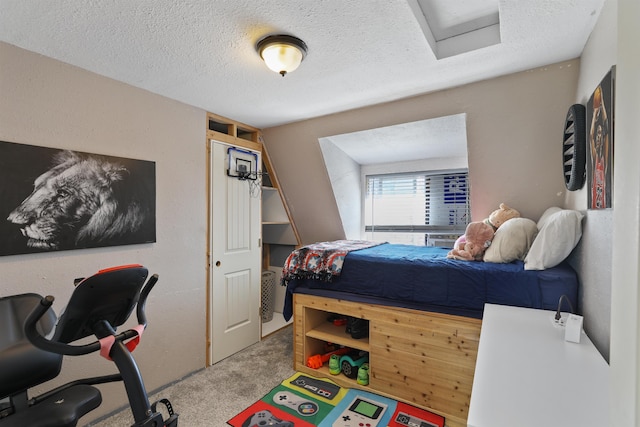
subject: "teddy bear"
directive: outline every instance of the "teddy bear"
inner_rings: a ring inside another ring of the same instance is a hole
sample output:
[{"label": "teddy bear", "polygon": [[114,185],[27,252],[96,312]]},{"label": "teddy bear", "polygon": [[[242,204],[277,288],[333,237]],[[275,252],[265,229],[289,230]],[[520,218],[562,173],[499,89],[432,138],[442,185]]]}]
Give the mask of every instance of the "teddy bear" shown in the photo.
[{"label": "teddy bear", "polygon": [[491,225],[484,221],[476,221],[468,224],[464,234],[457,239],[452,250],[447,254],[447,258],[471,261],[481,261],[484,253],[491,243],[494,236],[494,231]]},{"label": "teddy bear", "polygon": [[501,202],[498,209],[493,211],[489,216],[482,221],[472,222],[468,224],[464,234],[457,239],[452,250],[447,255],[448,258],[464,260],[474,260],[481,261],[486,250],[490,245],[497,230],[500,226],[510,219],[520,217],[520,212]]},{"label": "teddy bear", "polygon": [[505,222],[510,219],[514,218],[518,218],[522,215],[517,210],[510,207],[503,203],[499,204],[499,209],[493,211],[484,221],[492,227],[495,233],[500,226]]}]

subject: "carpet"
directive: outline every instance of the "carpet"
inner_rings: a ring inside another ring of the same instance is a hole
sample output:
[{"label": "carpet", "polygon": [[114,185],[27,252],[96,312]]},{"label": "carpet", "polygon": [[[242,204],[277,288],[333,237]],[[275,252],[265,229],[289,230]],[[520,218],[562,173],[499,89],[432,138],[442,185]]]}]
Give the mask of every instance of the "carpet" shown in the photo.
[{"label": "carpet", "polygon": [[419,408],[359,389],[348,389],[339,386],[328,379],[319,379],[298,372],[283,381],[262,398],[229,420],[227,424],[233,427],[309,427],[313,426],[326,427],[340,426],[344,427],[357,426],[380,427],[443,427],[445,419],[441,416]]},{"label": "carpet", "polygon": [[[232,417],[255,402],[287,378],[295,374],[292,364],[293,344],[293,326],[289,325],[265,338],[259,342],[214,365],[199,371],[173,384],[150,392],[150,400],[154,402],[161,398],[169,398],[175,411],[179,413],[179,426],[188,427],[216,427],[227,426],[226,422]],[[135,422],[128,405],[118,412],[90,423],[86,421],[79,423],[78,427],[100,427],[131,426]],[[112,388],[117,391],[116,395],[126,401],[126,394],[122,383],[114,383],[100,389]],[[145,366],[142,362],[140,369],[144,373]],[[184,357],[191,357],[186,350]]]}]

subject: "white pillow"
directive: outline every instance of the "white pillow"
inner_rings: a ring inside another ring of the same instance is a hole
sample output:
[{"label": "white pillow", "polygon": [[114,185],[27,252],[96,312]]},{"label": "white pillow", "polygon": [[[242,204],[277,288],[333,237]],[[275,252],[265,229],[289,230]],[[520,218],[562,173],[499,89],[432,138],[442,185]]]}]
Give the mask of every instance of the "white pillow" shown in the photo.
[{"label": "white pillow", "polygon": [[517,260],[524,260],[535,237],[538,232],[537,224],[530,219],[524,218],[512,218],[503,223],[497,230],[491,244],[487,249],[484,255],[484,261],[498,263],[508,263]]},{"label": "white pillow", "polygon": [[564,260],[568,256],[578,243],[582,234],[582,228],[581,223],[583,216],[579,211],[571,210],[565,210],[557,208],[549,208],[538,221],[539,231],[525,259],[525,270],[542,270],[556,266]]},{"label": "white pillow", "polygon": [[539,219],[537,223],[537,226],[538,230],[542,229],[543,227],[548,221],[551,216],[556,213],[562,211],[562,209],[558,207],[550,207],[545,211]]}]

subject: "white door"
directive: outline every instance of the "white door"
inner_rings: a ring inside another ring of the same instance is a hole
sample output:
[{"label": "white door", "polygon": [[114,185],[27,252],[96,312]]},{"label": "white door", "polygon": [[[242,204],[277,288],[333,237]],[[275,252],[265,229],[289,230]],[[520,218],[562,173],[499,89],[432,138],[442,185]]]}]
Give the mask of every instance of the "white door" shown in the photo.
[{"label": "white door", "polygon": [[[260,340],[260,317],[259,313],[261,273],[260,216],[261,199],[251,195],[249,183],[234,177],[227,176],[227,152],[229,145],[211,141],[210,158],[210,219],[211,241],[210,275],[210,328],[209,347],[210,363],[215,363]],[[262,165],[259,152],[257,165]]]}]

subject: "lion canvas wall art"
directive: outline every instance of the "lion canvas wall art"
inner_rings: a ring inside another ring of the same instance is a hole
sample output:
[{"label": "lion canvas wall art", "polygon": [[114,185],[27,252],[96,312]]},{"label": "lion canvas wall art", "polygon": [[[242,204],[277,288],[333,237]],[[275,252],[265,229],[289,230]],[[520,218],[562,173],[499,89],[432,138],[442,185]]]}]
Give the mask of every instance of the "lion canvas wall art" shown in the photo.
[{"label": "lion canvas wall art", "polygon": [[26,145],[0,141],[0,256],[9,255],[147,243],[156,242],[155,207],[155,162]]}]

